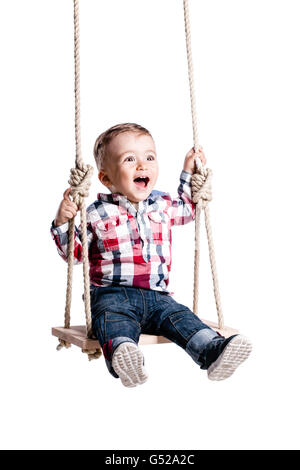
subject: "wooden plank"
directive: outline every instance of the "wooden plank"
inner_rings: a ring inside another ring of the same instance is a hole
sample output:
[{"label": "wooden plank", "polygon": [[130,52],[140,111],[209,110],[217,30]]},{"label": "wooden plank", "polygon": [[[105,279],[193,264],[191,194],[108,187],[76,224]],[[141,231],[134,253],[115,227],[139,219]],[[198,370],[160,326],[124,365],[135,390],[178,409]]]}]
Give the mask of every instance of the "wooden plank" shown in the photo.
[{"label": "wooden plank", "polygon": [[60,339],[64,340],[83,349],[89,349],[87,350],[96,349],[101,350],[98,340],[94,339],[90,339],[86,337],[86,328],[84,324],[79,326],[71,326],[70,328],[56,327],[52,328],[52,334]]},{"label": "wooden plank", "polygon": [[140,338],[139,344],[143,345],[156,344],[170,343],[171,341],[166,338],[162,336],[158,336],[145,334],[142,334]]},{"label": "wooden plank", "polygon": [[[68,329],[61,327],[52,327],[52,334],[60,339],[64,340],[83,349],[88,350],[101,350],[98,340],[94,339],[90,339],[86,337],[86,328],[83,324],[79,326],[72,326]],[[143,345],[167,343],[171,341],[162,336],[158,336],[142,334],[140,338],[139,344]],[[238,333],[238,330],[226,326],[222,329],[219,329],[217,324],[213,322],[205,320],[201,320],[206,324],[212,328],[217,331],[223,336],[228,337]]]},{"label": "wooden plank", "polygon": [[[52,335],[64,340],[83,349],[89,350],[96,349],[101,350],[98,340],[94,339],[88,339],[86,336],[86,328],[83,324],[79,326],[72,326],[68,329],[61,327],[52,327]],[[170,341],[162,336],[159,336],[142,334],[140,339],[139,344],[145,345],[152,344],[160,344],[170,342]]]}]

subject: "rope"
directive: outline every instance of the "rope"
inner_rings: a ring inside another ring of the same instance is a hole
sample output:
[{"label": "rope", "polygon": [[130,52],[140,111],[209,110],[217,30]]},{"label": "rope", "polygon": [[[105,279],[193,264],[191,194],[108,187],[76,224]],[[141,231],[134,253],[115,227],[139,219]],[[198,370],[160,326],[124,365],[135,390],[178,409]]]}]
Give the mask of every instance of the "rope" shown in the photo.
[{"label": "rope", "polygon": [[63,347],[68,348],[72,347],[71,346],[71,344],[64,340],[60,339],[59,338],[59,343],[56,348],[58,351],[62,349]]},{"label": "rope", "polygon": [[83,349],[82,352],[87,354],[88,356],[89,361],[100,358],[102,354],[101,350],[99,349],[87,350]]},{"label": "rope", "polygon": [[191,32],[189,12],[189,4],[188,0],[184,0],[183,4],[184,10],[185,31],[186,39],[186,45],[188,68],[188,73],[190,94],[191,106],[192,120],[193,134],[194,148],[197,149],[199,148],[199,144],[197,122],[198,122],[196,108],[196,103],[194,81],[194,74],[192,54],[191,37]]},{"label": "rope", "polygon": [[[84,289],[84,300],[87,336],[92,337],[92,327],[90,301],[90,291],[89,268],[88,249],[86,225],[86,210],[84,198],[88,196],[89,188],[91,184],[91,177],[93,172],[93,168],[83,162],[81,150],[80,108],[80,45],[79,22],[79,0],[73,0],[74,6],[74,71],[75,75],[74,80],[75,104],[75,139],[76,147],[75,168],[71,168],[69,183],[72,188],[71,196],[80,210],[80,216],[82,231],[82,251],[83,267]],[[70,317],[72,294],[73,266],[74,262],[73,258],[74,252],[75,226],[75,217],[69,221],[68,263],[67,276],[67,283],[64,328],[70,328]],[[68,347],[69,344],[61,339],[57,348]]]},{"label": "rope", "polygon": [[[221,304],[214,248],[208,203],[212,198],[211,181],[212,177],[212,173],[210,169],[204,169],[200,161],[198,162],[196,172],[192,177],[192,194],[193,200],[196,204],[195,231],[194,275],[193,298],[193,311],[198,315],[199,291],[198,287],[199,285],[200,249],[200,224],[201,210],[203,207],[205,218],[205,223],[208,242],[209,254],[213,283],[214,293],[218,318],[218,325],[221,330],[224,326],[224,322]],[[199,144],[197,122],[196,103],[194,87],[194,75],[192,55],[190,19],[189,12],[189,0],[183,0],[186,45],[188,69],[192,120],[194,149],[195,151],[199,148]]]}]

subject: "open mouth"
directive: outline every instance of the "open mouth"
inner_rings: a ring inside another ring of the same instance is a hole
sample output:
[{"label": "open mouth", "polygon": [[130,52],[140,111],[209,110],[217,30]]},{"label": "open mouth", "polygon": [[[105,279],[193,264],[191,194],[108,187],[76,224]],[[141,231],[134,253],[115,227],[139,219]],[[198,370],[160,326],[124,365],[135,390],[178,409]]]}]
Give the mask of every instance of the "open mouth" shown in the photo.
[{"label": "open mouth", "polygon": [[150,180],[149,177],[138,177],[134,179],[135,184],[139,187],[142,188],[146,188]]}]

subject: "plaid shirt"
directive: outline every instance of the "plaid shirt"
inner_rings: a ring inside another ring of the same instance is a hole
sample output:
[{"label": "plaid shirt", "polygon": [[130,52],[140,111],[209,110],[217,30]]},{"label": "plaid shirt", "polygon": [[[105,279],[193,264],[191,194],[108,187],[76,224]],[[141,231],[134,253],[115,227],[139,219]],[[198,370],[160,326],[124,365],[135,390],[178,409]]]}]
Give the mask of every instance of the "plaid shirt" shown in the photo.
[{"label": "plaid shirt", "polygon": [[[191,198],[191,174],[182,170],[178,192],[178,198],[172,199],[169,194],[154,190],[146,200],[139,202],[137,211],[126,197],[118,193],[110,194],[98,194],[96,201],[87,208],[87,230],[89,251],[90,277],[91,284],[98,286],[121,285],[132,286],[167,292],[167,288],[169,281],[169,272],[171,268],[171,244],[172,238],[171,229],[173,225],[183,225],[193,220],[195,216],[195,206]],[[52,224],[51,232],[59,253],[63,259],[67,261],[68,235],[68,223],[57,227]],[[75,264],[81,263],[82,259],[81,228],[76,228],[75,237],[74,260]]]}]

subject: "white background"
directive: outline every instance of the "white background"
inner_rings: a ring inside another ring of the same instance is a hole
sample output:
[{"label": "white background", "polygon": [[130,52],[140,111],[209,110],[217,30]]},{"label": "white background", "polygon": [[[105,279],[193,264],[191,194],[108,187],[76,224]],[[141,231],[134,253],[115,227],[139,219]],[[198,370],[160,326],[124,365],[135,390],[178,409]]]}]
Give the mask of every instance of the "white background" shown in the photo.
[{"label": "white background", "polygon": [[[51,336],[51,327],[63,324],[66,275],[66,265],[57,254],[48,231],[74,164],[73,37],[73,6],[71,0],[0,0],[1,89],[1,138],[1,331],[0,446],[8,449],[299,449],[299,208],[299,115],[300,111],[299,24],[299,2],[291,0],[191,0],[192,38],[200,140],[214,174],[211,214],[225,323],[236,327],[253,340],[253,355],[228,381],[211,383],[185,352],[174,345],[143,346],[149,378],[145,385],[128,390],[106,372],[103,358],[90,363],[77,347],[56,352],[57,339]],[[128,121],[137,122],[149,128],[157,144],[161,174],[156,188],[175,194],[185,154],[193,146],[187,73],[182,4],[181,0],[81,0],[81,69],[82,145],[84,160],[93,165],[92,149],[96,136],[111,125]],[[177,300],[192,306],[193,261],[193,224],[174,229],[173,260],[171,287]],[[216,318],[205,236],[201,245],[201,316],[212,320]],[[73,324],[84,323],[81,268],[76,266],[75,273],[72,318]],[[95,172],[88,203],[104,188],[98,183]]]}]

